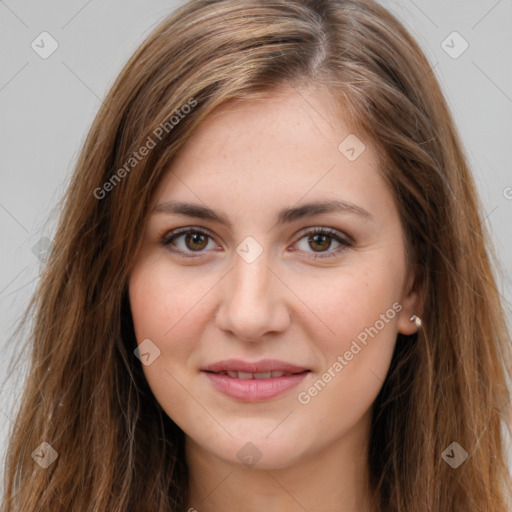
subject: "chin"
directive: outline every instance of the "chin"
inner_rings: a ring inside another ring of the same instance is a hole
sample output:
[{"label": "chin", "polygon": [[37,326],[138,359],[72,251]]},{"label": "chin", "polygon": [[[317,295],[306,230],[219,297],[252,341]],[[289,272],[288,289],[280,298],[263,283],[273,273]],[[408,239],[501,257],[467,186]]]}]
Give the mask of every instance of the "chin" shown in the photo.
[{"label": "chin", "polygon": [[250,431],[243,437],[235,437],[227,439],[222,443],[215,442],[213,451],[210,445],[201,445],[216,457],[223,460],[229,464],[233,464],[250,469],[261,470],[275,470],[286,469],[295,465],[304,454],[297,446],[298,442],[289,436],[285,436],[286,442],[281,438],[261,437],[261,431],[256,432],[256,428],[253,436]]}]

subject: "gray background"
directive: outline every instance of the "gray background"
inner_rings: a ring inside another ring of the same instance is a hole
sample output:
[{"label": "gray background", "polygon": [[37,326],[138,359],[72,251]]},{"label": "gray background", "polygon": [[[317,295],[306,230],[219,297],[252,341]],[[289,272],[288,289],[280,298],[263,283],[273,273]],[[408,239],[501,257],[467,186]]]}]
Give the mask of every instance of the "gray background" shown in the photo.
[{"label": "gray background", "polygon": [[[0,380],[4,377],[11,356],[18,348],[10,339],[15,322],[24,309],[37,282],[43,264],[32,249],[44,237],[51,239],[55,224],[54,208],[66,187],[81,145],[102,99],[127,59],[156,25],[181,2],[160,0],[138,1],[69,0],[61,2],[0,0],[0,135],[1,147],[0,230],[1,234],[0,271],[0,320],[2,357],[0,361]],[[448,100],[468,154],[486,212],[485,222],[490,229],[500,262],[498,271],[499,288],[504,297],[509,320],[512,316],[512,241],[510,225],[512,209],[512,137],[512,0],[429,0],[386,1],[382,4],[398,15],[421,45],[434,68]],[[11,407],[20,391],[26,365],[15,368],[15,378],[0,390],[0,451],[2,468],[7,429],[12,421]],[[58,42],[58,49],[45,60],[30,46],[44,30]],[[456,30],[469,45],[466,51],[456,58],[464,43],[458,36],[450,36]]]}]

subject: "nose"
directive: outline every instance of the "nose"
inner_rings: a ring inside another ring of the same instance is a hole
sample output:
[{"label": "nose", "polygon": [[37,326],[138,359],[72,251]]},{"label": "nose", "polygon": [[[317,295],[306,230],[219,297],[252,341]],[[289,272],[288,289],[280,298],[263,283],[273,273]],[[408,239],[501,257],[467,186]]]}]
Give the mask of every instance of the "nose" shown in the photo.
[{"label": "nose", "polygon": [[216,324],[219,329],[229,333],[234,337],[246,341],[259,341],[266,335],[284,332],[290,323],[290,316],[286,299],[287,292],[291,293],[275,271],[270,268],[272,263],[264,252],[254,261],[249,263],[237,254],[235,256],[234,265],[223,280],[221,296],[221,302],[216,313]]}]

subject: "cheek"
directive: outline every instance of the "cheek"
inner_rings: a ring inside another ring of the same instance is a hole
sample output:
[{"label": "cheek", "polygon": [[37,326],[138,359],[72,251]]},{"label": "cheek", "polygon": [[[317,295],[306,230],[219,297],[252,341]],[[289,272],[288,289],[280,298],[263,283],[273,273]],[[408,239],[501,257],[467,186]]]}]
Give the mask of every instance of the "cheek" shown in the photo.
[{"label": "cheek", "polygon": [[163,255],[142,261],[134,267],[129,279],[129,298],[135,334],[138,345],[148,338],[161,351],[151,364],[142,366],[144,374],[156,398],[168,412],[177,408],[184,396],[180,383],[185,383],[192,373],[198,371],[193,358],[210,313],[205,310],[208,292],[212,290],[218,280],[204,272],[196,278],[191,277],[191,272],[184,272],[172,267]]},{"label": "cheek", "polygon": [[[324,279],[315,280],[315,286],[301,288],[301,296],[310,309],[318,315],[321,325],[310,312],[310,325],[317,328],[309,331],[309,339],[314,340],[323,364],[314,382],[310,382],[299,390],[298,402],[308,408],[312,416],[326,418],[322,412],[326,407],[339,415],[328,416],[337,425],[341,414],[349,426],[371,406],[384,382],[391,360],[397,336],[398,314],[402,307],[400,303],[401,269],[395,261],[374,260],[371,265],[346,268]],[[324,289],[326,293],[319,293],[319,289]]]},{"label": "cheek", "polygon": [[[191,407],[189,394],[183,392],[183,386],[187,387],[187,379],[191,369],[187,365],[195,348],[201,327],[196,316],[200,307],[199,299],[206,292],[201,285],[192,287],[189,279],[187,283],[183,278],[183,273],[170,273],[168,265],[161,259],[150,263],[148,259],[134,268],[131,274],[129,284],[129,298],[135,334],[139,346],[147,338],[159,349],[159,355],[148,365],[142,364],[142,369],[149,386],[156,400],[173,420],[183,429],[189,422],[201,421],[200,412]],[[181,424],[182,418],[188,418],[185,425]]]},{"label": "cheek", "polygon": [[402,309],[399,303],[402,280],[402,269],[395,263],[387,262],[382,258],[368,258],[368,262],[364,264],[359,263],[322,274],[318,274],[311,278],[302,277],[301,280],[296,280],[295,290],[307,308],[307,315],[311,320],[303,325],[309,325],[311,330],[309,338],[322,344],[323,352],[327,354],[347,348],[351,341],[377,323],[378,331],[388,332],[397,330],[397,310]]},{"label": "cheek", "polygon": [[193,338],[193,334],[200,326],[197,321],[198,316],[201,312],[201,299],[214,285],[213,279],[208,279],[208,274],[203,272],[202,278],[194,279],[189,272],[185,272],[174,269],[166,259],[165,255],[143,261],[134,268],[130,277],[129,288],[130,303],[136,336],[139,341],[146,338],[158,340],[161,349],[165,349],[170,342],[176,348],[187,341],[183,336]]}]

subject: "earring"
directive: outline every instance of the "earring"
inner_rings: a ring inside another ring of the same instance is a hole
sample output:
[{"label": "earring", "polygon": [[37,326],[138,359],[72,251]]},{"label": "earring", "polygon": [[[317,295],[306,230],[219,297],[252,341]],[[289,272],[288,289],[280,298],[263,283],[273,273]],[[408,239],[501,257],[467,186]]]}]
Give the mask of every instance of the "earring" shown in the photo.
[{"label": "earring", "polygon": [[416,327],[420,328],[422,324],[422,321],[420,317],[416,315],[412,315],[414,316],[411,316],[410,321],[414,323],[416,326]]}]

